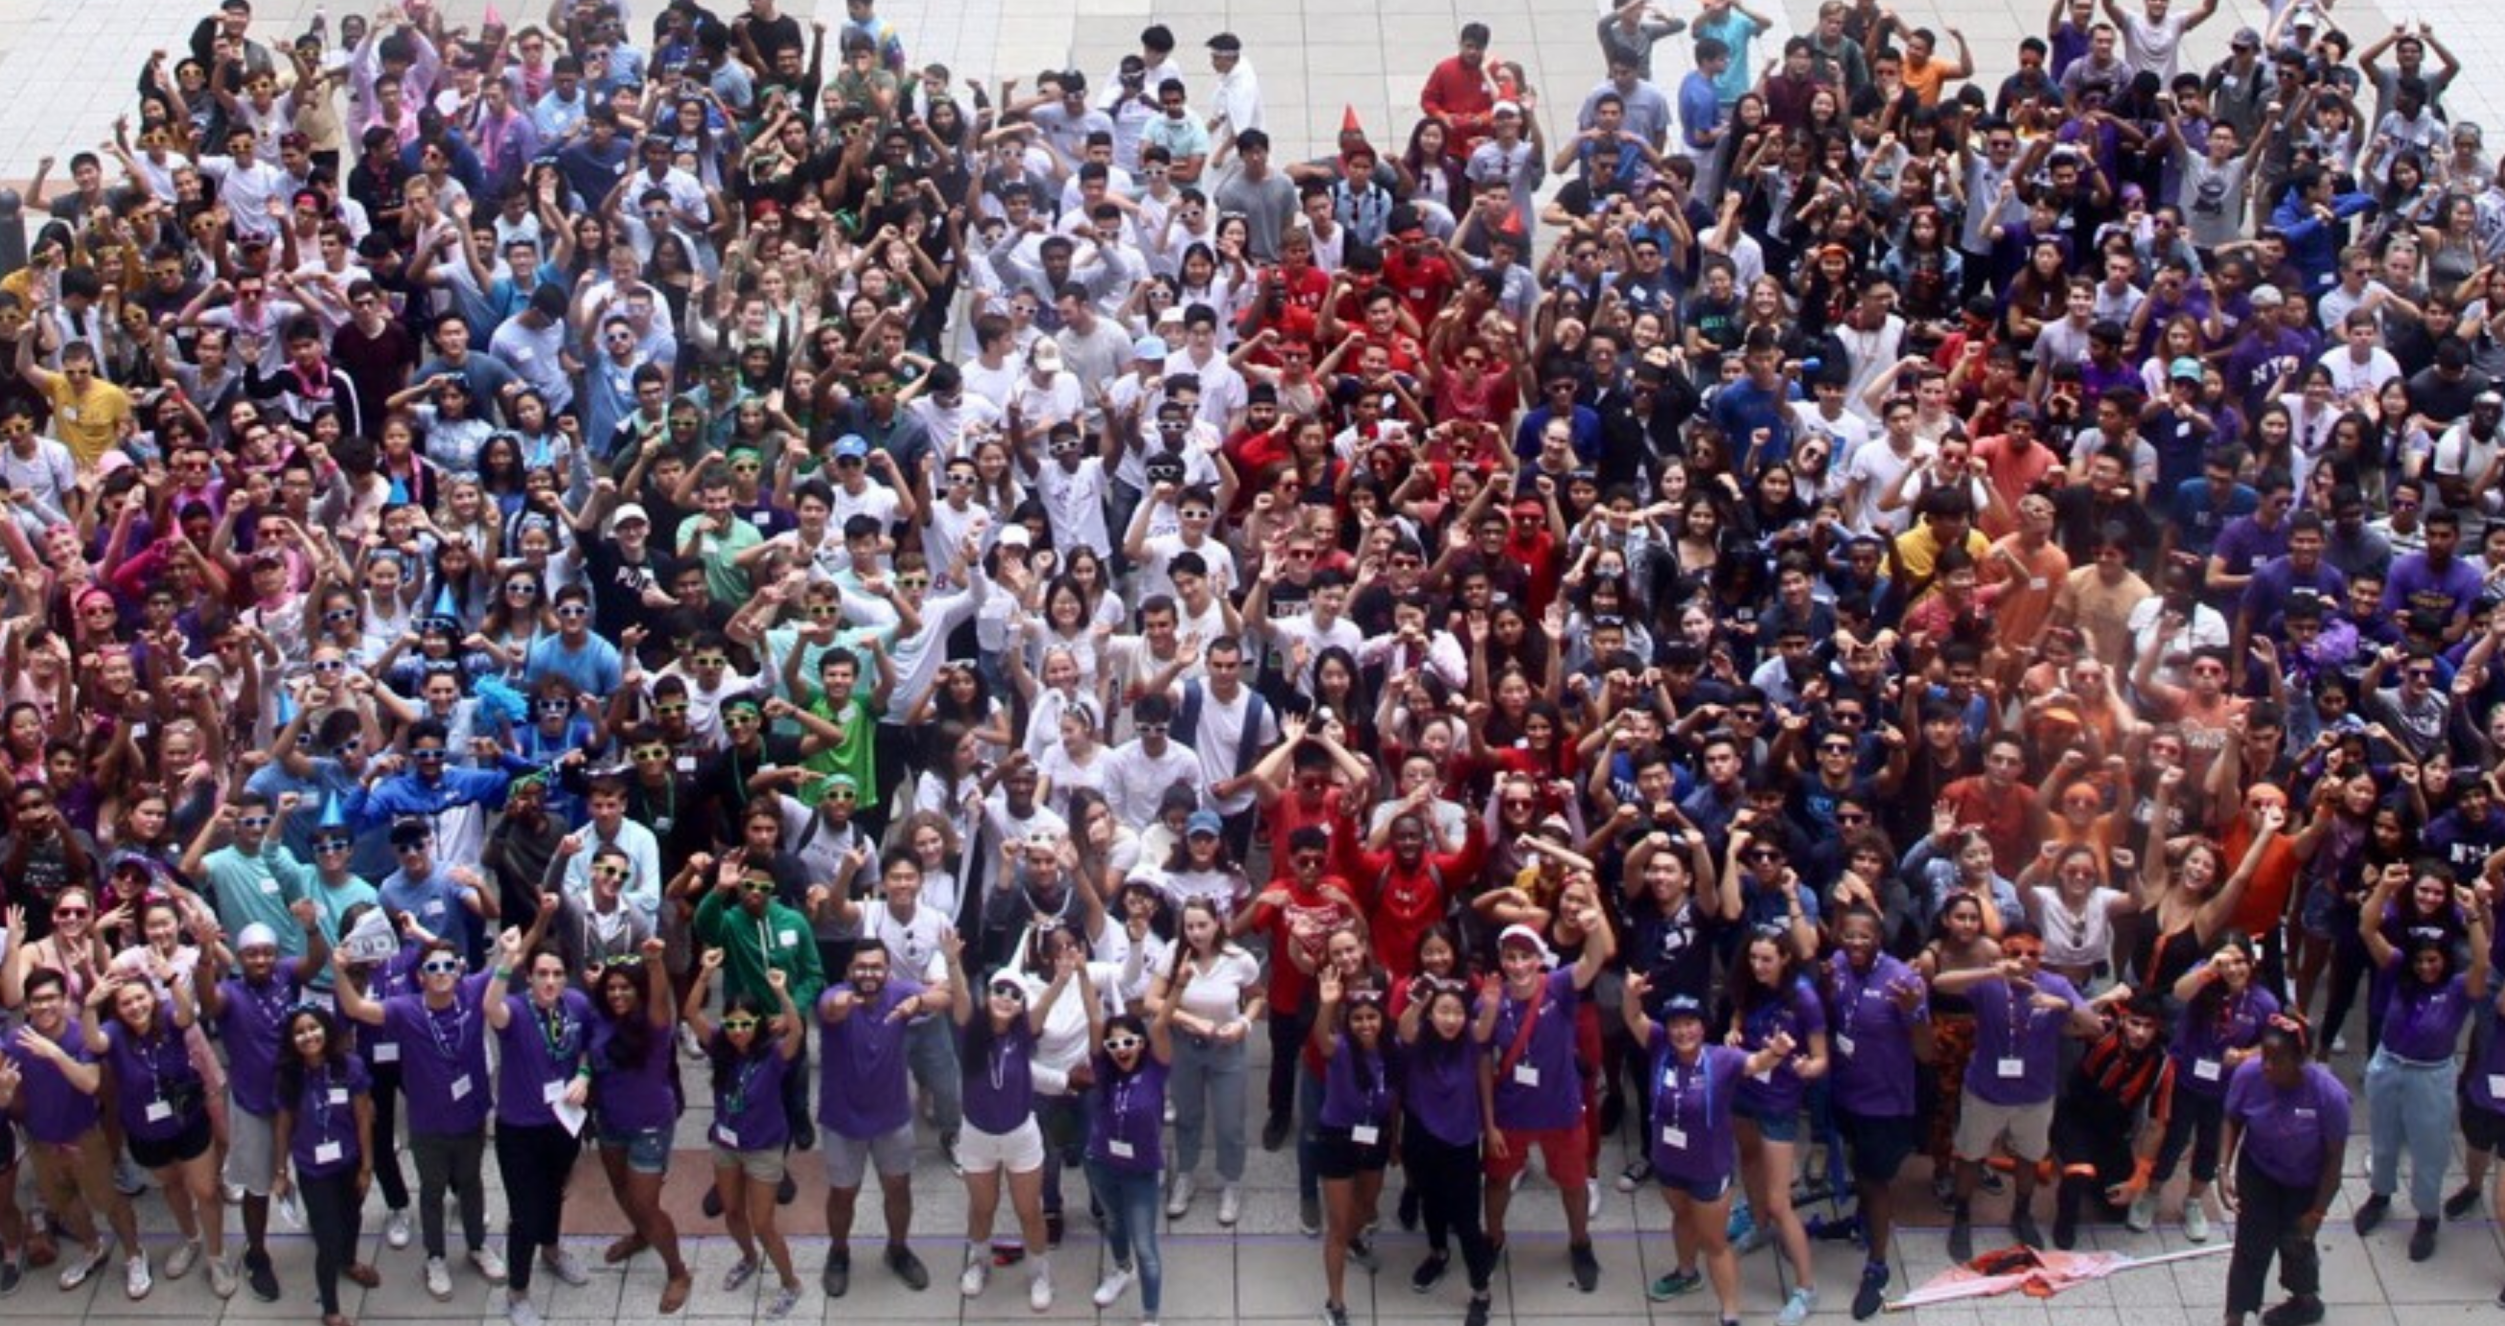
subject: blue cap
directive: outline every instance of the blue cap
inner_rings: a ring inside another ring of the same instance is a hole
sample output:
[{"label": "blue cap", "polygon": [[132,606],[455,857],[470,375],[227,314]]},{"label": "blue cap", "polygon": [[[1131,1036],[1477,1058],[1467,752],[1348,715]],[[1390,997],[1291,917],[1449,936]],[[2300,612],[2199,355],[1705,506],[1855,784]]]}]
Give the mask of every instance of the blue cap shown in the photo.
[{"label": "blue cap", "polygon": [[1666,1022],[1681,1018],[1703,1020],[1705,1015],[1702,1003],[1694,997],[1686,995],[1676,995],[1663,1002],[1662,1021]]},{"label": "blue cap", "polygon": [[1187,837],[1200,834],[1216,836],[1223,834],[1223,820],[1217,813],[1207,810],[1200,810],[1191,814],[1186,821],[1185,832]]},{"label": "blue cap", "polygon": [[839,458],[866,458],[870,446],[864,438],[856,434],[846,434],[838,439],[834,446],[833,455]]},{"label": "blue cap", "polygon": [[1163,338],[1153,335],[1146,335],[1135,340],[1132,349],[1132,357],[1138,360],[1161,361],[1169,357],[1170,348]]}]

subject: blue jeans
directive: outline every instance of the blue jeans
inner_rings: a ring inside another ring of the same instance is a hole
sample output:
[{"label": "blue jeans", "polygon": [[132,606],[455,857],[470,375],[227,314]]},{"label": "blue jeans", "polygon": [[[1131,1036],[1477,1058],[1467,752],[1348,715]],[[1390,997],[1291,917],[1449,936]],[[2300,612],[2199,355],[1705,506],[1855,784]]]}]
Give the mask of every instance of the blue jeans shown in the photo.
[{"label": "blue jeans", "polygon": [[1175,1105],[1175,1153],[1172,1168],[1176,1175],[1190,1175],[1198,1166],[1204,1136],[1214,1122],[1217,1173],[1224,1183],[1239,1183],[1244,1175],[1247,1157],[1247,1041],[1223,1044],[1188,1035],[1176,1035],[1168,1097]]},{"label": "blue jeans", "polygon": [[1104,1213],[1106,1239],[1114,1266],[1136,1268],[1140,1287],[1143,1318],[1154,1319],[1159,1315],[1162,1281],[1162,1267],[1158,1241],[1161,1177],[1157,1171],[1118,1169],[1091,1157],[1086,1166],[1090,1185]]},{"label": "blue jeans", "polygon": [[1324,1091],[1324,1082],[1305,1066],[1300,1057],[1296,1073],[1296,1121],[1295,1142],[1300,1200],[1318,1201],[1320,1197],[1319,1177],[1318,1138]]},{"label": "blue jeans", "polygon": [[2450,1060],[2424,1064],[2398,1058],[2384,1046],[2372,1057],[2365,1077],[2372,1155],[2370,1188],[2373,1194],[2389,1197],[2397,1191],[2397,1170],[2404,1147],[2409,1154],[2411,1173],[2410,1196],[2416,1215],[2431,1218],[2440,1216],[2442,1188],[2455,1122],[2455,1064]]},{"label": "blue jeans", "polygon": [[952,1145],[963,1124],[961,1071],[952,1021],[944,1015],[934,1015],[908,1027],[905,1044],[911,1078],[930,1093],[941,1138]]}]

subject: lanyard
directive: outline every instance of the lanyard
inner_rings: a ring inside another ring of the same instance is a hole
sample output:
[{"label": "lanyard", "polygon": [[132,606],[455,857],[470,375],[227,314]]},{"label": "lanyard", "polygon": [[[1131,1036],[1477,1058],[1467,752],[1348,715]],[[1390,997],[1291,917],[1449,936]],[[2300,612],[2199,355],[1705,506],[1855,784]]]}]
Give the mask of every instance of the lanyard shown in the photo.
[{"label": "lanyard", "polygon": [[547,1010],[536,1010],[538,1027],[552,1070],[562,1071],[569,1065],[565,1062],[574,1055],[576,1049],[575,1026],[560,996],[559,1001]]},{"label": "lanyard", "polygon": [[[735,1120],[747,1112],[749,1091],[764,1068],[764,1058],[752,1053],[752,1057],[741,1066],[726,1096],[722,1113]],[[774,1053],[769,1046],[765,1052]]]},{"label": "lanyard", "polygon": [[448,1035],[443,1019],[432,1009],[420,1004],[426,1025],[442,1059],[449,1065],[458,1065],[465,1047],[465,1024],[468,1011],[456,995],[451,1007],[452,1016]]},{"label": "lanyard", "polygon": [[318,1078],[307,1076],[306,1090],[310,1098],[310,1112],[314,1119],[313,1138],[317,1145],[331,1139],[330,1119],[331,1115],[330,1088],[332,1077],[330,1069],[326,1066]]},{"label": "lanyard", "polygon": [[[1670,1094],[1663,1117],[1673,1126],[1684,1126],[1682,1106],[1687,1087],[1677,1053],[1674,1048],[1667,1057],[1663,1086]],[[1709,1112],[1712,1086],[1710,1046],[1700,1046],[1696,1062],[1697,1082],[1704,1109]]]}]

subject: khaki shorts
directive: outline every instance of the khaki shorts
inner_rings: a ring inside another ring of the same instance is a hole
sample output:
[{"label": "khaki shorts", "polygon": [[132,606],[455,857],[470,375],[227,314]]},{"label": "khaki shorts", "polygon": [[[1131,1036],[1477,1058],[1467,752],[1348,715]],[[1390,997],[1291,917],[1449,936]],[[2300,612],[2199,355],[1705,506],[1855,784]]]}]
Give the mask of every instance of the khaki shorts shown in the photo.
[{"label": "khaki shorts", "polygon": [[855,1191],[861,1187],[866,1174],[873,1165],[883,1179],[907,1177],[911,1175],[914,1145],[913,1125],[909,1122],[889,1132],[870,1139],[853,1139],[825,1129],[821,1134],[825,1172],[831,1188]]},{"label": "khaki shorts", "polygon": [[100,1221],[122,1200],[112,1184],[113,1154],[99,1126],[90,1129],[81,1139],[67,1146],[30,1141],[37,1190],[47,1209],[58,1214],[83,1209]]},{"label": "khaki shorts", "polygon": [[751,1183],[778,1184],[786,1171],[782,1150],[735,1151],[714,1142],[710,1147],[714,1169],[738,1169]]},{"label": "khaki shorts", "polygon": [[1982,1102],[1970,1090],[1963,1093],[1953,1150],[1960,1159],[1980,1162],[1989,1158],[1995,1147],[2005,1140],[2010,1153],[2019,1160],[2031,1162],[2043,1159],[2049,1153],[2049,1132],[2056,1105],[2052,1099],[2035,1104],[2012,1106]]},{"label": "khaki shorts", "polygon": [[230,1099],[228,1114],[228,1149],[224,1164],[223,1181],[240,1188],[250,1196],[269,1197],[275,1174],[274,1118],[253,1114]]}]

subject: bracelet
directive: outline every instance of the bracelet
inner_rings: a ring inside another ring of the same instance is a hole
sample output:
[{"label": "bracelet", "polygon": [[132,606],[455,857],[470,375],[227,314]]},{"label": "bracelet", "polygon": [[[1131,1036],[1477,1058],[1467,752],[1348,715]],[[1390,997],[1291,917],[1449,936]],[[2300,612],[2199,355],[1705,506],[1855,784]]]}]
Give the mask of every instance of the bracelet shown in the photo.
[{"label": "bracelet", "polygon": [[500,966],[493,969],[493,975],[495,979],[509,981],[513,974],[513,969],[506,966]]}]

